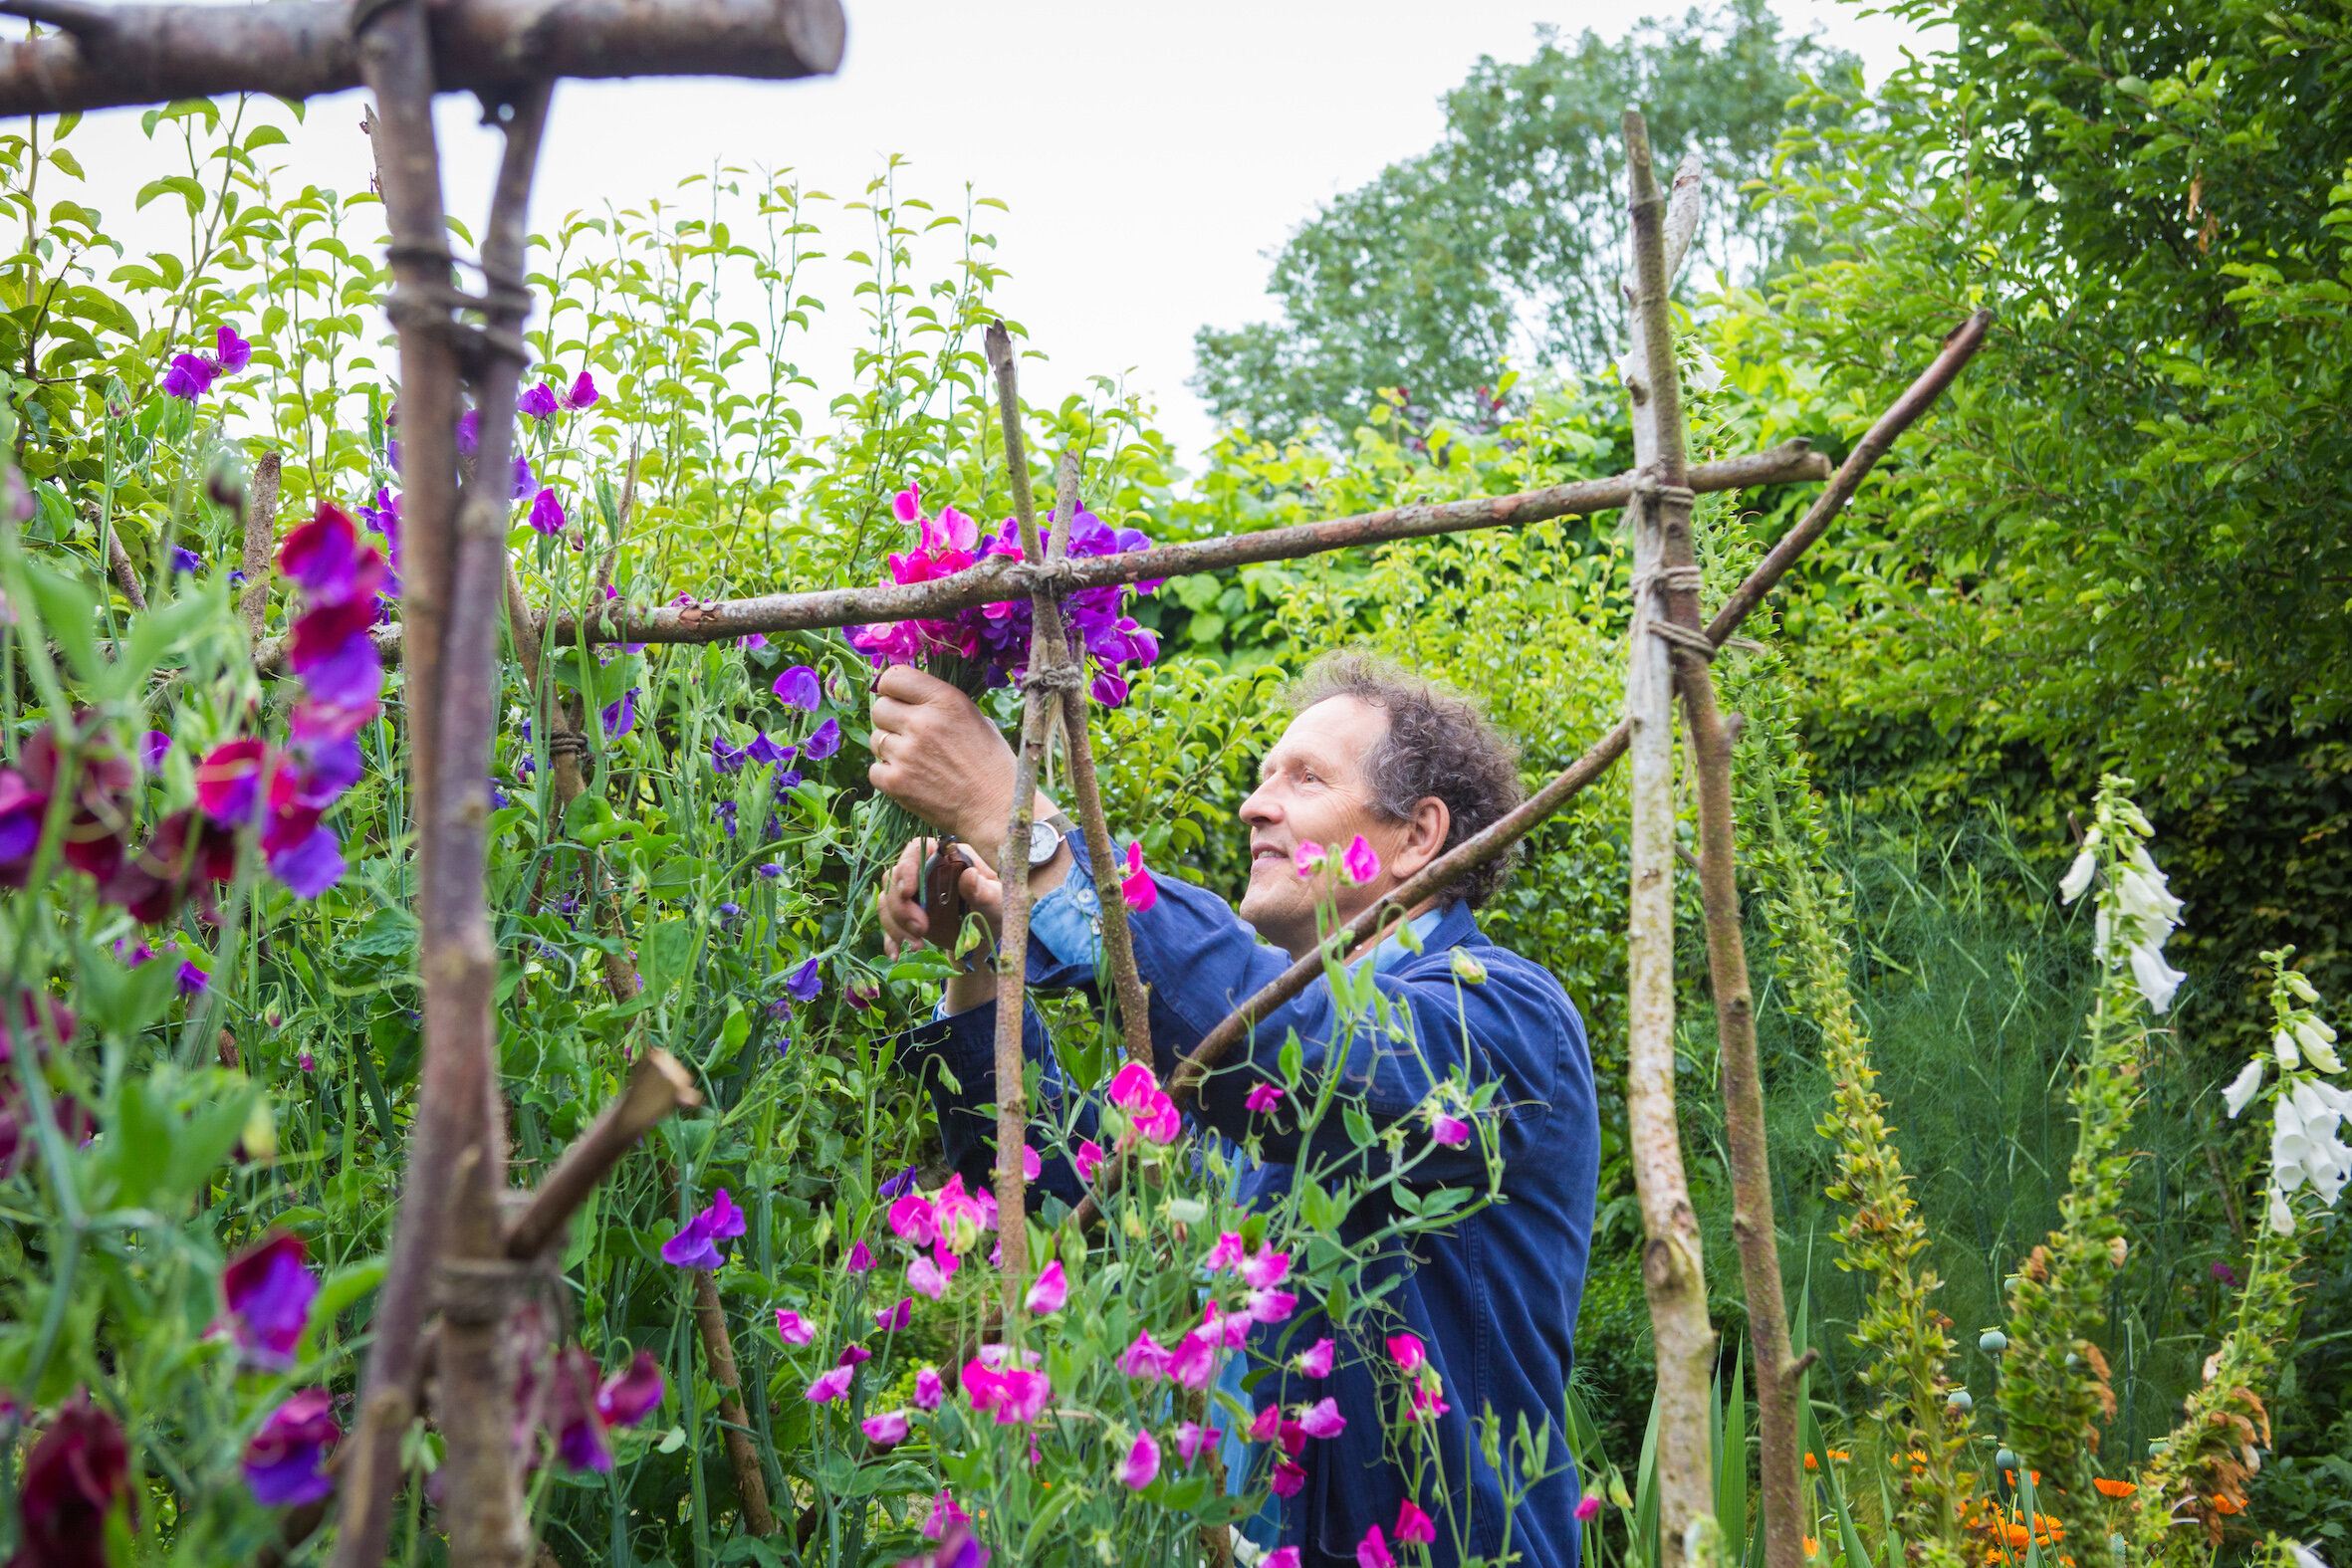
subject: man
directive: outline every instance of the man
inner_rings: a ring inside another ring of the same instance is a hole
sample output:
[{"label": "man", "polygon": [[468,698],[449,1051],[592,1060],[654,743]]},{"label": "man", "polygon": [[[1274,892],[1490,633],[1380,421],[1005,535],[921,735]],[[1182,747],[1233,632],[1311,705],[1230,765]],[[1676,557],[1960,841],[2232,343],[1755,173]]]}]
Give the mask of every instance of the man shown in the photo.
[{"label": "man", "polygon": [[[1426,1347],[1448,1403],[1434,1433],[1451,1496],[1415,1499],[1437,1519],[1437,1560],[1455,1561],[1454,1529],[1466,1527],[1470,1552],[1494,1560],[1508,1550],[1529,1568],[1575,1568],[1578,1485],[1565,1449],[1563,1408],[1593,1210],[1599,1138],[1590,1064],[1580,1018],[1553,977],[1482,935],[1472,914],[1508,874],[1499,863],[1410,914],[1418,952],[1387,939],[1367,959],[1391,1008],[1409,1016],[1413,1046],[1343,1031],[1326,981],[1269,1014],[1200,1093],[1199,1119],[1234,1140],[1258,1131],[1270,1160],[1295,1159],[1298,1148],[1243,1103],[1253,1085],[1279,1076],[1278,1052],[1294,1029],[1310,1074],[1332,1068],[1378,1124],[1403,1123],[1417,1151],[1429,1147],[1423,1107],[1433,1082],[1465,1063],[1473,1083],[1497,1079],[1502,1200],[1417,1242],[1387,1303]],[[1295,717],[1264,761],[1260,784],[1241,807],[1253,861],[1239,916],[1207,892],[1161,874],[1157,902],[1129,919],[1161,1075],[1238,1004],[1316,946],[1316,902],[1332,898],[1343,921],[1512,808],[1520,798],[1515,752],[1469,703],[1358,656],[1322,662],[1291,694]],[[1016,763],[1001,734],[960,691],[901,666],[883,674],[873,706],[871,783],[919,816],[964,839],[989,869],[1000,865]],[[1339,1437],[1306,1445],[1307,1483],[1283,1509],[1275,1544],[1300,1546],[1304,1565],[1351,1564],[1368,1529],[1394,1530],[1408,1482],[1382,1456],[1387,1414],[1369,1359],[1386,1355],[1377,1338],[1346,1350],[1329,1378],[1268,1377],[1255,1391],[1260,1402],[1335,1399],[1347,1425]],[[1040,792],[1034,810],[1047,827],[1031,845],[1032,981],[1045,986],[1092,983],[1095,889],[1083,842]],[[950,1067],[960,1093],[930,1075],[949,1157],[980,1181],[993,1160],[989,1127],[971,1108],[993,1101],[994,977],[979,965],[947,984],[943,1020],[917,1036]],[[1548,1436],[1548,1475],[1528,1490],[1506,1533],[1505,1481],[1481,1455],[1475,1424],[1489,1408],[1499,1419],[1511,1486],[1524,1487],[1510,1446],[1520,1423]],[[915,894],[920,848],[912,845],[885,887],[882,917],[893,946],[931,936]],[[1378,875],[1358,886],[1330,871],[1302,880],[1294,855],[1306,842],[1337,852],[1360,834],[1379,856]],[[1476,1138],[1465,1148],[1430,1147],[1430,1185],[1486,1185],[1486,1160]],[[1002,892],[990,869],[962,872],[964,902],[993,916]],[[1243,1179],[1242,1199],[1289,1190],[1290,1170],[1262,1165]],[[1024,1043],[1054,1094],[1058,1075],[1034,1017]],[[1045,1182],[1075,1199],[1066,1165],[1055,1160]]]}]

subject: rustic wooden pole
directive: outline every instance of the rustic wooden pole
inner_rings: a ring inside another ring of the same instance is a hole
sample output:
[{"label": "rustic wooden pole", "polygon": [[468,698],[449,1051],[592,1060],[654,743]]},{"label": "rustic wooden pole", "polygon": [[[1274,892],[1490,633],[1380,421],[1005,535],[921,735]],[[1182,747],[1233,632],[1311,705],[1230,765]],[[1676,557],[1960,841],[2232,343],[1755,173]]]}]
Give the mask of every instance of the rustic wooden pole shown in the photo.
[{"label": "rustic wooden pole", "polygon": [[1671,538],[1678,537],[1687,560],[1691,504],[1678,378],[1673,359],[1665,262],[1664,210],[1642,117],[1629,110],[1625,115],[1641,357],[1630,383],[1637,460],[1645,476],[1634,538],[1634,602],[1626,702],[1632,822],[1630,835],[1628,1118],[1633,1170],[1646,1233],[1642,1267],[1656,1350],[1660,1561],[1667,1568],[1709,1568],[1722,1559],[1722,1537],[1714,1512],[1711,1451],[1712,1379],[1716,1335],[1708,1319],[1702,1251],[1685,1170],[1675,1107],[1673,691],[1667,643],[1653,632],[1661,585],[1697,603],[1696,567],[1683,576],[1667,570]]},{"label": "rustic wooden pole", "polygon": [[275,527],[282,487],[282,456],[273,450],[259,460],[246,490],[243,508],[241,568],[248,580],[239,600],[239,610],[246,621],[250,636],[258,643],[265,628],[269,586],[276,541]]},{"label": "rustic wooden pole", "polygon": [[[342,1481],[336,1568],[376,1568],[383,1560],[402,1441],[415,1414],[424,1324],[444,1243],[458,1158],[478,1137],[479,1110],[494,1086],[481,1079],[481,1064],[452,1053],[446,1011],[429,990],[419,1103],[384,1282],[378,1294],[362,1396]],[[404,471],[403,619],[411,796],[419,824],[433,822],[438,810],[437,743],[440,726],[440,633],[445,618],[455,497],[457,363],[450,336],[410,325],[399,332]],[[438,158],[430,106],[435,86],[423,7],[414,0],[377,13],[356,39],[357,66],[376,103],[372,119],[395,289],[420,324],[449,283]],[[414,859],[420,892],[436,885],[437,836],[429,830],[419,833]]]},{"label": "rustic wooden pole", "polygon": [[[301,100],[374,83],[352,24],[355,12],[363,29],[378,7],[340,0],[296,0],[244,6],[95,4],[72,0],[9,0],[0,13],[38,20],[61,31],[0,45],[0,116],[63,112],[244,92]],[[423,66],[439,91],[502,92],[526,78],[603,79],[643,75],[718,76],[781,81],[834,71],[841,57],[845,29],[837,0],[435,0],[428,9]]]}]

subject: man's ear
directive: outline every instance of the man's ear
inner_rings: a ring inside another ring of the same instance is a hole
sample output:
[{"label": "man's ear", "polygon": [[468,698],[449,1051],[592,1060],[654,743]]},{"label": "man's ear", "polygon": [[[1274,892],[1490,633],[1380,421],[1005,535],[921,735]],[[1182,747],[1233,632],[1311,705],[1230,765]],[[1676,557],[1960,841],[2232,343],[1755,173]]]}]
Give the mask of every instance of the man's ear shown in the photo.
[{"label": "man's ear", "polygon": [[1397,857],[1396,871],[1400,879],[1416,874],[1444,851],[1451,824],[1450,809],[1441,797],[1424,796],[1417,804]]}]

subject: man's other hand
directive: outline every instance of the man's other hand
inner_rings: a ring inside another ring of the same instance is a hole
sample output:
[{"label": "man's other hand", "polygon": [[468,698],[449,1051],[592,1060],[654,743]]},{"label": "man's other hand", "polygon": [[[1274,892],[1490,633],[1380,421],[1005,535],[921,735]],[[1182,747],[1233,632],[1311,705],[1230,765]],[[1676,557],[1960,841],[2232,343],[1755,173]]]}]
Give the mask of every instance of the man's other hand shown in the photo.
[{"label": "man's other hand", "polygon": [[1016,772],[1015,756],[1001,734],[968,696],[945,682],[908,666],[894,665],[883,671],[872,702],[869,782],[917,817],[973,844],[987,864],[995,864],[1009,817]]},{"label": "man's other hand", "polygon": [[[924,838],[910,841],[882,884],[877,899],[886,953],[893,961],[908,949],[935,939],[920,900],[920,881],[923,866],[937,850],[937,840]],[[993,934],[1000,926],[1003,907],[1002,883],[994,872],[974,862],[966,845],[953,845],[950,850],[964,861],[958,886],[965,910],[982,914]],[[958,934],[942,931],[935,940],[951,950]]]}]

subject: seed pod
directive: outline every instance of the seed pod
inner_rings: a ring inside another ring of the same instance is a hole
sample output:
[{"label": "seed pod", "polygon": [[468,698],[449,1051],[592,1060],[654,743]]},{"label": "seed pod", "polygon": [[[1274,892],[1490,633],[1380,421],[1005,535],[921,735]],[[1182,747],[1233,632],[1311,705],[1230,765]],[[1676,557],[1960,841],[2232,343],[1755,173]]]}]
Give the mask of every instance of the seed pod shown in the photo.
[{"label": "seed pod", "polygon": [[2008,1342],[2004,1333],[1997,1328],[1985,1331],[1981,1336],[1979,1342],[1980,1349],[1989,1354],[1999,1354],[2006,1350]]}]

